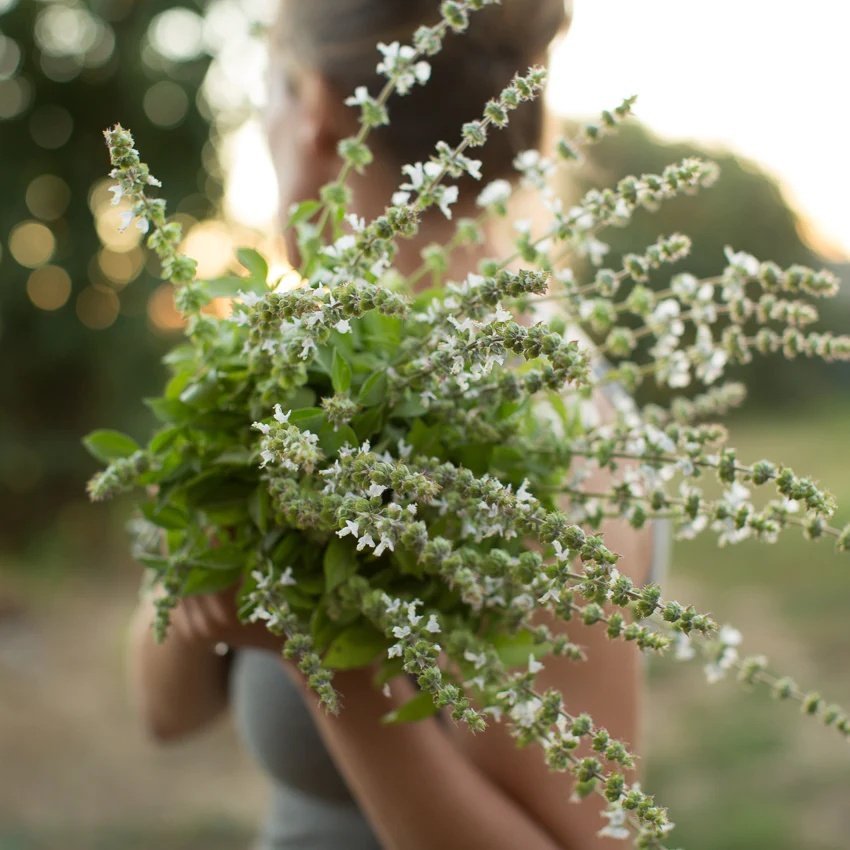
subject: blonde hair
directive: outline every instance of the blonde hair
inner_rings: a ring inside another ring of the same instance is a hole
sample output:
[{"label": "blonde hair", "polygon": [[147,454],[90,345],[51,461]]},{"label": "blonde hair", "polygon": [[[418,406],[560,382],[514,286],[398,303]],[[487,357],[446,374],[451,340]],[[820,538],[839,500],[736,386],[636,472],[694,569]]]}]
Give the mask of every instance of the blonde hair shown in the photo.
[{"label": "blonde hair", "polygon": [[[472,14],[469,30],[461,36],[448,35],[442,53],[429,58],[433,70],[429,84],[391,102],[391,125],[374,131],[374,148],[398,163],[427,160],[439,139],[453,144],[459,141],[461,124],[480,116],[485,103],[504,87],[516,71],[545,60],[552,40],[569,25],[570,16],[564,0],[506,0]],[[380,41],[409,43],[418,25],[435,23],[439,15],[439,0],[282,0],[273,38],[273,54],[280,52],[287,63],[317,71],[341,98],[362,84],[375,94],[384,82],[374,70],[379,58],[375,45]],[[513,115],[509,127],[492,135],[486,146],[474,154],[483,160],[487,179],[511,176],[515,154],[539,144],[543,123],[543,104],[539,100],[525,104]]]}]

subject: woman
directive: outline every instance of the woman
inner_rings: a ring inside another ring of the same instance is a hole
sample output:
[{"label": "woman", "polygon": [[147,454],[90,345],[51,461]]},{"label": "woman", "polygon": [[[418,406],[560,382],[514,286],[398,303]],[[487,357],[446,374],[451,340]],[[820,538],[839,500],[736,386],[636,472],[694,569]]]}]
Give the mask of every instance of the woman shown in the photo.
[{"label": "woman", "polygon": [[[391,683],[389,698],[373,687],[370,669],[341,672],[333,679],[345,706],[338,717],[327,716],[292,665],[280,658],[281,642],[259,625],[241,626],[235,614],[232,591],[183,600],[174,612],[168,641],[158,646],[151,636],[152,602],[145,599],[135,616],[131,659],[134,688],[141,717],[156,739],[173,740],[204,726],[232,703],[240,732],[275,782],[273,804],[259,848],[274,850],[386,847],[395,850],[578,850],[622,846],[599,836],[601,800],[568,806],[570,779],[548,771],[537,748],[518,751],[504,728],[496,724],[476,737],[441,716],[410,725],[383,726],[379,718],[411,697],[414,686],[402,676]],[[337,142],[356,130],[356,113],[341,102],[360,83],[375,91],[376,42],[407,41],[418,24],[435,20],[438,0],[284,0],[274,38],[267,132],[280,186],[281,209],[316,192],[338,172]],[[456,140],[460,125],[481,113],[482,105],[502,88],[515,71],[545,59],[550,42],[569,22],[562,0],[507,0],[473,15],[469,34],[448,39],[445,51],[433,59],[430,85],[391,103],[392,124],[370,138],[377,159],[366,175],[352,178],[353,211],[368,219],[380,213],[399,181],[401,164],[427,159],[437,140]],[[540,677],[540,686],[560,688],[572,713],[586,711],[616,736],[633,744],[638,737],[641,666],[635,647],[606,639],[603,630],[570,623],[569,637],[586,648],[593,665],[550,659]],[[540,101],[518,110],[506,132],[494,135],[481,155],[487,179],[510,178],[515,153],[538,145],[542,122]],[[623,570],[639,583],[646,580],[652,541],[620,522],[605,528],[606,544],[623,555]],[[401,244],[395,265],[405,274],[415,270],[424,245],[447,240],[452,226],[439,214],[428,214],[417,237]],[[480,257],[498,253],[492,241],[454,255],[449,277],[462,280]],[[455,215],[471,214],[475,191],[462,194]],[[236,649],[225,658],[212,651],[221,641]]]}]

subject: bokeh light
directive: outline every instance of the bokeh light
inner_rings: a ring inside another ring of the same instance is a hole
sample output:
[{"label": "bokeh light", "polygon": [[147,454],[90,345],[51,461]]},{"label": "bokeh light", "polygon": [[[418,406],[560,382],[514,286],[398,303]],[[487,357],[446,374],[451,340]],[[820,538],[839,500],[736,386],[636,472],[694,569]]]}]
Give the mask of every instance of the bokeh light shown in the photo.
[{"label": "bokeh light", "polygon": [[101,330],[110,327],[115,321],[118,316],[120,308],[120,301],[115,292],[107,287],[88,285],[78,296],[76,302],[76,310],[78,318],[87,327],[94,330]]},{"label": "bokeh light", "polygon": [[29,107],[32,99],[32,86],[26,78],[19,76],[12,79],[0,80],[0,119],[11,119],[23,112]]},{"label": "bokeh light", "polygon": [[33,179],[28,185],[25,197],[27,206],[32,215],[46,221],[52,221],[61,217],[65,212],[70,201],[71,194],[70,187],[62,178],[51,174],[44,174]]},{"label": "bokeh light", "polygon": [[26,287],[27,295],[34,306],[46,311],[53,311],[61,308],[66,304],[71,294],[72,284],[70,277],[65,269],[54,265],[48,265],[35,270],[29,276]]},{"label": "bokeh light", "polygon": [[13,228],[9,237],[9,250],[13,257],[20,265],[30,268],[36,268],[45,264],[52,258],[56,247],[56,240],[51,230],[42,223],[33,221],[26,221],[20,223]]},{"label": "bokeh light", "polygon": [[12,77],[17,71],[19,67],[21,59],[21,51],[17,43],[12,39],[0,33],[0,79]]},{"label": "bokeh light", "polygon": [[241,224],[269,232],[275,225],[278,202],[277,183],[261,123],[256,120],[250,120],[225,137],[222,146],[222,159],[227,177],[225,195],[225,214]]},{"label": "bokeh light", "polygon": [[60,57],[84,54],[96,45],[103,24],[83,7],[74,7],[56,3],[48,5],[39,15],[36,21],[34,33],[37,46],[47,55]]},{"label": "bokeh light", "polygon": [[203,17],[183,6],[165,11],[154,18],[149,27],[148,34],[152,47],[164,58],[177,62],[189,61],[198,57],[204,49],[203,28]]},{"label": "bokeh light", "polygon": [[97,262],[99,269],[109,283],[119,287],[123,287],[138,277],[144,266],[144,253],[141,248],[137,247],[128,252],[118,252],[105,248],[98,253]]},{"label": "bokeh light", "polygon": [[163,80],[151,86],[146,92],[143,99],[143,107],[148,118],[155,124],[162,127],[169,128],[176,126],[182,122],[187,113],[189,105],[189,98],[185,91],[180,85],[168,80]]},{"label": "bokeh light", "polygon": [[73,119],[69,111],[63,107],[53,104],[48,104],[39,107],[30,117],[29,127],[32,138],[41,147],[50,150],[61,148],[69,139],[73,130]]},{"label": "bokeh light", "polygon": [[0,0],[0,15],[10,10],[17,5],[17,0]]},{"label": "bokeh light", "polygon": [[175,307],[173,286],[169,283],[162,283],[153,293],[148,300],[147,309],[148,318],[151,326],[157,333],[173,333],[181,330],[185,326],[185,321]]},{"label": "bokeh light", "polygon": [[198,277],[203,278],[211,278],[224,274],[233,263],[235,248],[231,231],[223,222],[211,220],[199,223],[187,231],[186,236],[181,246],[181,252],[198,259]]}]

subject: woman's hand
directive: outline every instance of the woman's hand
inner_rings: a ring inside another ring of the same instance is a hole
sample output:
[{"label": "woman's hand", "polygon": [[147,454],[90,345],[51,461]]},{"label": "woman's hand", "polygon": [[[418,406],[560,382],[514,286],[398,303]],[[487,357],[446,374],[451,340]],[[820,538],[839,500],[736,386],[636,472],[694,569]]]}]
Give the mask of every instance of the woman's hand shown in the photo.
[{"label": "woman's hand", "polygon": [[191,646],[207,647],[212,650],[217,644],[222,643],[237,647],[265,648],[277,652],[281,651],[286,639],[272,634],[262,622],[245,624],[238,619],[236,602],[237,586],[220,591],[183,597],[171,613],[171,627],[183,642]]}]

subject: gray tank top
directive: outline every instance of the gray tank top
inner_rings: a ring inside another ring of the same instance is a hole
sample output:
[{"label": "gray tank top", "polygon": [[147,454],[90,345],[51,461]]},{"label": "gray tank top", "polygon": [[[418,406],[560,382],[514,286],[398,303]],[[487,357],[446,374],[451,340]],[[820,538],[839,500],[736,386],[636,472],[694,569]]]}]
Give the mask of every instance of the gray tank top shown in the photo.
[{"label": "gray tank top", "polygon": [[273,781],[271,803],[258,840],[251,850],[336,850],[341,847],[356,850],[381,850],[378,842],[327,752],[300,693],[283,670],[278,655],[271,650],[244,648],[234,651],[229,681],[229,697],[237,731],[246,747]]},{"label": "gray tank top", "polygon": [[[360,811],[328,753],[299,691],[283,670],[277,654],[267,649],[246,649],[233,650],[229,682],[229,697],[237,731],[244,744],[272,780],[271,804],[254,850],[380,850],[380,845],[364,815]],[[653,559],[649,581],[661,581],[669,553],[669,526],[657,522],[653,527]]]}]

